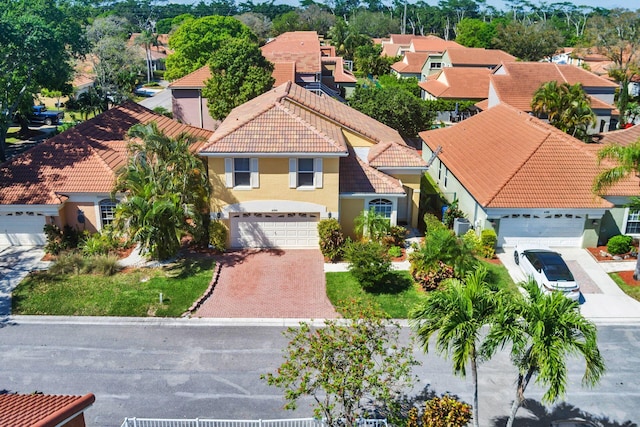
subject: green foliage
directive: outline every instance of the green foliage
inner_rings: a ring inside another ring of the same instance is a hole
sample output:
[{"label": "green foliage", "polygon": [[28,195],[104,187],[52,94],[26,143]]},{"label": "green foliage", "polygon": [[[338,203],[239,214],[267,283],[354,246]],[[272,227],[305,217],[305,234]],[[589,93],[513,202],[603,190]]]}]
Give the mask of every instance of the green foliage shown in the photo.
[{"label": "green foliage", "polygon": [[369,240],[380,241],[384,236],[388,234],[391,226],[389,220],[385,217],[376,212],[374,208],[371,208],[367,211],[362,211],[354,220],[355,227],[354,232],[365,240]]},{"label": "green foliage", "polygon": [[86,274],[98,274],[104,276],[112,276],[118,272],[121,269],[118,264],[118,257],[111,255],[98,255],[93,257],[85,258],[84,267],[82,272]]},{"label": "green foliage", "polygon": [[356,48],[354,54],[354,72],[357,77],[378,76],[382,76],[388,74],[390,71],[390,67],[398,58],[381,56],[382,47],[379,45],[365,44]]},{"label": "green foliage", "polygon": [[62,231],[56,224],[46,224],[43,229],[47,242],[44,248],[45,252],[52,255],[57,255],[64,251],[77,248],[79,241],[79,231],[69,226],[65,226]]},{"label": "green foliage", "polygon": [[435,397],[425,402],[425,408],[422,417],[422,427],[466,427],[471,420],[472,416],[472,410],[471,406],[452,397],[445,395],[441,397]]},{"label": "green foliage", "polygon": [[497,235],[493,229],[483,229],[481,233],[481,241],[480,254],[485,258],[492,259],[495,255],[495,249],[497,242]]},{"label": "green foliage", "polygon": [[510,21],[507,23],[498,25],[496,29],[497,35],[493,40],[494,47],[505,51],[518,58],[523,61],[538,61],[546,57],[550,57],[556,52],[559,47],[563,46],[564,41],[561,33],[556,29],[544,22],[540,22],[532,24],[527,24],[517,21]]},{"label": "green foliage", "polygon": [[632,247],[633,239],[631,236],[623,235],[617,235],[610,238],[607,243],[607,251],[614,255],[624,254],[629,252]]},{"label": "green foliage", "polygon": [[207,82],[202,94],[207,100],[209,112],[213,118],[222,120],[230,113],[232,109],[267,91],[272,87],[275,80],[272,76],[273,66],[262,54],[257,44],[243,38],[230,38],[217,50],[213,54],[209,61],[212,76]]},{"label": "green foliage", "polygon": [[404,227],[396,225],[397,226],[391,226],[387,232],[387,234],[381,237],[380,241],[385,247],[390,248],[394,246],[400,247],[400,248],[405,246],[406,241],[409,231]]},{"label": "green foliage", "polygon": [[394,88],[398,90],[403,90],[412,94],[417,98],[421,98],[421,90],[418,84],[418,79],[414,77],[406,78],[398,78],[395,76],[389,74],[385,74],[378,77],[378,83],[384,88],[390,89]]},{"label": "green foliage", "polygon": [[379,243],[374,241],[360,242],[347,242],[344,249],[345,258],[349,261],[349,270],[354,278],[360,283],[364,290],[369,291],[383,288],[387,281],[391,266],[391,262],[386,248]]},{"label": "green foliage", "polygon": [[440,219],[439,219],[434,215],[430,213],[426,213],[424,216],[425,230],[427,234],[438,229],[445,229],[447,228]]},{"label": "green foliage", "polygon": [[344,245],[346,241],[341,229],[340,223],[334,218],[319,220],[318,226],[318,230],[320,249],[323,255],[333,262],[334,262],[342,256]]},{"label": "green foliage", "polygon": [[100,255],[107,255],[118,247],[118,242],[107,233],[95,233],[82,241],[79,246],[83,255],[88,257]]},{"label": "green foliage", "polygon": [[438,288],[442,282],[448,279],[451,279],[455,277],[455,273],[453,267],[450,266],[441,261],[437,261],[436,263],[428,268],[413,268],[410,270],[414,281],[426,291],[432,291]]},{"label": "green foliage", "polygon": [[54,264],[50,266],[49,271],[50,273],[55,275],[60,274],[77,274],[84,270],[83,269],[85,264],[85,258],[81,254],[74,252],[65,252],[59,256]]},{"label": "green foliage", "polygon": [[392,258],[397,258],[401,256],[402,256],[402,249],[398,246],[390,246],[388,250],[388,255]]},{"label": "green foliage", "polygon": [[226,16],[208,16],[196,19],[187,19],[180,26],[169,38],[169,47],[175,51],[167,57],[165,79],[174,80],[194,71],[207,64],[212,54],[220,48],[231,38],[243,38],[253,41],[257,41],[250,29],[235,18]]},{"label": "green foliage", "polygon": [[458,204],[458,200],[454,200],[448,207],[444,213],[443,220],[444,225],[449,229],[453,228],[454,222],[456,218],[465,218],[466,216],[463,211],[459,209]]},{"label": "green foliage", "polygon": [[457,24],[456,29],[457,35],[455,41],[460,44],[466,47],[479,48],[492,48],[493,40],[496,36],[496,25],[491,22],[487,22],[480,19],[470,18],[464,18]]},{"label": "green foliage", "polygon": [[339,421],[348,427],[353,427],[357,419],[366,415],[364,402],[370,402],[382,410],[388,409],[400,392],[410,387],[414,380],[410,371],[417,362],[412,355],[411,345],[403,346],[398,344],[400,326],[394,322],[385,320],[379,311],[352,301],[345,309],[345,320],[325,320],[325,327],[315,328],[303,321],[298,327],[290,327],[283,333],[289,343],[285,351],[284,361],[275,372],[260,376],[267,384],[284,389],[285,409],[295,409],[300,398],[309,396],[315,400],[314,415],[318,418],[323,418],[327,425],[336,425]]},{"label": "green foliage", "polygon": [[597,175],[592,186],[592,191],[597,194],[600,194],[607,189],[624,178],[631,175],[636,176],[640,173],[640,141],[636,141],[628,145],[624,146],[617,144],[609,144],[598,151],[597,156],[599,166],[603,160],[611,160],[615,165],[606,169]]},{"label": "green foliage", "polygon": [[477,253],[481,251],[482,245],[481,238],[477,234],[475,230],[469,229],[462,237],[463,242],[467,247],[472,248]]},{"label": "green foliage", "polygon": [[226,248],[227,241],[228,235],[228,229],[222,222],[214,220],[210,222],[209,227],[209,244],[215,249],[220,252],[225,252]]},{"label": "green foliage", "polygon": [[434,118],[434,114],[427,110],[425,102],[415,96],[411,92],[394,87],[368,87],[358,86],[353,96],[349,101],[350,106],[398,131],[404,137],[415,137],[419,132],[430,128]]},{"label": "green foliage", "polygon": [[302,20],[300,14],[296,11],[290,11],[275,18],[272,22],[272,35],[277,36],[286,32],[300,31],[304,31],[309,30],[308,24]]}]

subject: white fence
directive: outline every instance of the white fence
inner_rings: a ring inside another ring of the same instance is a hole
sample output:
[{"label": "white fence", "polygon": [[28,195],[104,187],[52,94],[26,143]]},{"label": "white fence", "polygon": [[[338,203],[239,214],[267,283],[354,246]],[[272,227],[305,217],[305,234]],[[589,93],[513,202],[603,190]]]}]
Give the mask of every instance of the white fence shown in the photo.
[{"label": "white fence", "polygon": [[[292,419],[264,420],[225,420],[203,419],[162,419],[140,418],[126,418],[120,427],[327,427],[324,421],[312,418]],[[386,419],[360,419],[356,422],[359,427],[388,427]]]}]

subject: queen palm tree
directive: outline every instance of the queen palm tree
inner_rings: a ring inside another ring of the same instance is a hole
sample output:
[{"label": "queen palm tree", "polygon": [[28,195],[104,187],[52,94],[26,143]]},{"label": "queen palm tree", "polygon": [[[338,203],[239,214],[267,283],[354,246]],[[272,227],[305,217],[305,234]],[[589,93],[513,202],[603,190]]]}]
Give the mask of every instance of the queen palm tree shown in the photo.
[{"label": "queen palm tree", "polygon": [[[640,140],[626,146],[614,144],[607,145],[597,152],[598,166],[605,160],[612,160],[616,165],[599,173],[594,180],[592,188],[593,192],[600,195],[608,188],[625,178],[632,175],[640,178]],[[633,276],[635,281],[640,279],[640,257],[639,255]],[[630,205],[632,209],[639,210],[636,202],[635,205]]]},{"label": "queen palm tree", "polygon": [[511,343],[511,358],[518,370],[516,397],[513,403],[507,425],[511,427],[517,412],[524,400],[524,394],[530,382],[534,377],[537,384],[547,388],[542,400],[545,403],[553,403],[565,395],[568,379],[567,356],[582,356],[586,361],[582,384],[588,386],[595,386],[605,370],[604,361],[597,346],[597,335],[595,325],[583,317],[576,302],[569,299],[559,292],[544,294],[533,279],[523,285],[527,295],[519,295],[508,301],[504,300],[499,314],[495,320],[480,350],[484,357],[490,357],[499,348]]},{"label": "queen palm tree", "polygon": [[151,47],[154,46],[158,47],[160,44],[157,34],[149,30],[143,30],[140,34],[136,39],[135,42],[140,45],[145,49],[145,59],[147,74],[147,82],[151,82],[153,75],[152,64],[153,60],[151,56]]},{"label": "queen palm tree", "polygon": [[470,363],[474,392],[473,402],[474,412],[474,426],[479,427],[478,410],[478,384],[477,369],[478,349],[480,345],[480,334],[482,327],[490,323],[498,308],[498,298],[486,282],[487,270],[483,267],[478,267],[474,271],[467,273],[464,282],[457,279],[449,279],[444,282],[444,288],[428,294],[426,299],[411,312],[411,324],[425,352],[429,351],[429,340],[437,332],[436,348],[439,353],[452,356],[454,373],[466,377],[466,365]]}]

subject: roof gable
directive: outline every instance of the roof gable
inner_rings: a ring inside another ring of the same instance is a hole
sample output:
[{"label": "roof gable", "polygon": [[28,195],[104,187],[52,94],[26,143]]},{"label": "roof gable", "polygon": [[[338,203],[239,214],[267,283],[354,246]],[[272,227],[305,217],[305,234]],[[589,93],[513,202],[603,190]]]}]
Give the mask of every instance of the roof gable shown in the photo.
[{"label": "roof gable", "polygon": [[406,52],[403,59],[393,64],[391,67],[393,69],[399,73],[421,73],[423,67],[429,55],[427,52]]},{"label": "roof gable", "polygon": [[419,135],[432,151],[441,146],[442,150],[438,157],[482,206],[489,208],[601,208],[612,207],[610,203],[591,192],[592,183],[599,170],[593,148],[526,113],[504,104],[503,103],[448,128],[423,132]]},{"label": "roof gable", "polygon": [[321,72],[321,49],[318,34],[314,31],[297,31],[284,33],[272,40],[266,43],[261,49],[263,56],[272,63],[285,62],[295,62],[297,73],[316,73]]},{"label": "roof gable", "polygon": [[82,396],[60,395],[28,394],[2,394],[0,397],[0,425],[16,427],[53,427],[72,417],[76,416],[80,414],[95,402],[95,397],[92,393]]},{"label": "roof gable", "polygon": [[471,48],[461,47],[459,48],[450,48],[445,51],[445,56],[448,56],[449,60],[453,66],[496,66],[502,62],[511,62],[516,61],[517,58],[501,50],[497,49]]},{"label": "roof gable", "polygon": [[410,49],[413,52],[443,52],[450,48],[459,48],[463,47],[463,46],[453,41],[445,40],[439,37],[432,35],[430,35],[423,38],[416,38],[412,39]]},{"label": "roof gable", "polygon": [[487,68],[451,67],[446,67],[433,77],[419,83],[420,88],[437,98],[452,99],[487,99],[489,90],[489,77],[492,71]]}]

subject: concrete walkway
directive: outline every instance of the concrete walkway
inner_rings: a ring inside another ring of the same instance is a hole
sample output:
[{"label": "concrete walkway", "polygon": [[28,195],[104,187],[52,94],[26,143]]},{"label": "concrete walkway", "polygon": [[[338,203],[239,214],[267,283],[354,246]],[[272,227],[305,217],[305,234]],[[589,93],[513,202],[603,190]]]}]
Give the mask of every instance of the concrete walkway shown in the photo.
[{"label": "concrete walkway", "polygon": [[[582,286],[582,295],[580,309],[584,316],[599,323],[618,322],[625,320],[640,321],[640,303],[625,294],[609,276],[607,272],[633,270],[635,266],[634,261],[598,263],[586,249],[574,248],[552,248],[560,253],[578,279],[582,275],[586,275],[589,282],[595,283],[596,288],[591,288],[587,286]],[[503,264],[508,270],[513,280],[517,283],[525,280],[525,276],[521,270],[515,263],[513,256],[513,248],[506,247],[497,254]]]}]

